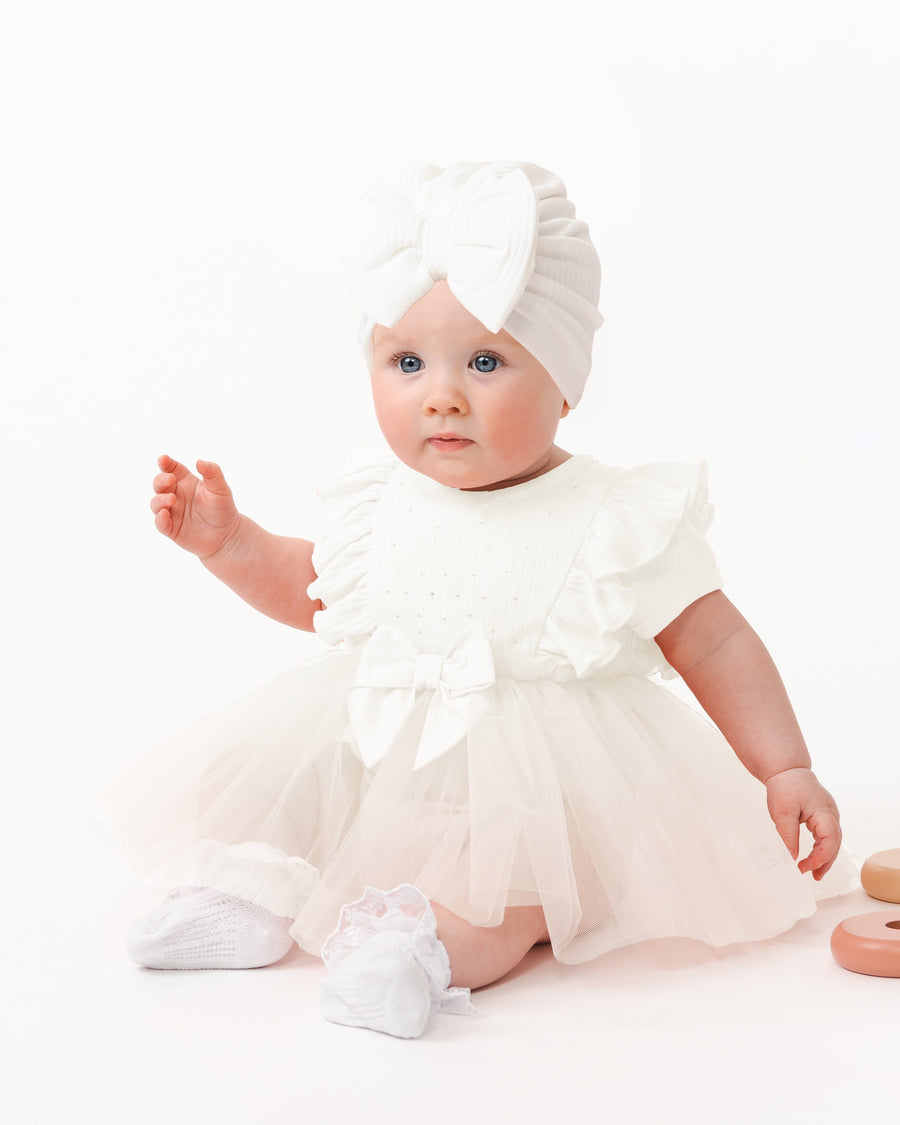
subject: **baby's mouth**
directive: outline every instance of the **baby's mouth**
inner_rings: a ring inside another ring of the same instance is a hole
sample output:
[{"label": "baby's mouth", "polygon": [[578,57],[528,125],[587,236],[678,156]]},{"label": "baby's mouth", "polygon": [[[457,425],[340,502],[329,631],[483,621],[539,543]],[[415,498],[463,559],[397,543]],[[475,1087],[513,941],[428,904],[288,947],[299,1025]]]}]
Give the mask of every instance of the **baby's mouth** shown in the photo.
[{"label": "baby's mouth", "polygon": [[464,448],[474,444],[472,440],[453,433],[440,434],[427,438],[427,442],[432,448],[443,451],[451,451]]}]

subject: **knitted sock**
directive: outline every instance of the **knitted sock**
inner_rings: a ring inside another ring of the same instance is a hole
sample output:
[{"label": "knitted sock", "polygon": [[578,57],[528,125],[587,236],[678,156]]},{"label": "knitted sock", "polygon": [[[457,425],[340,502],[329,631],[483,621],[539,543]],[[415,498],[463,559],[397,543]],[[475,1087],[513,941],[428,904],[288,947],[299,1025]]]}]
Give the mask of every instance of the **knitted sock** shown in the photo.
[{"label": "knitted sock", "polygon": [[367,886],[364,897],[342,908],[338,927],[326,942],[321,955],[329,971],[321,987],[322,1012],[327,1020],[351,1026],[364,1027],[406,1039],[422,1035],[432,1011],[472,1013],[468,989],[450,987],[450,965],[445,947],[437,937],[434,914],[425,896],[411,885],[404,885],[384,893]]},{"label": "knitted sock", "polygon": [[277,916],[255,904],[210,888],[188,887],[173,891],[158,909],[135,922],[129,931],[126,944],[129,957],[138,964],[154,969],[246,969],[270,965],[281,959],[293,945],[289,930],[293,920]]}]

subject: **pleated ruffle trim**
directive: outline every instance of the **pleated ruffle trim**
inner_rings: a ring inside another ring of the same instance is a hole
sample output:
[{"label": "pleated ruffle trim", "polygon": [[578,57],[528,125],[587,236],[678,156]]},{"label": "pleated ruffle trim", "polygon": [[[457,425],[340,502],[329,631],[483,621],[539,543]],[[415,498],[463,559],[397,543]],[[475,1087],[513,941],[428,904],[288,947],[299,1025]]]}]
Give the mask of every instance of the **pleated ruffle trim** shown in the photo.
[{"label": "pleated ruffle trim", "polygon": [[312,559],[317,578],[308,588],[308,596],[314,600],[321,600],[326,608],[316,614],[314,621],[316,632],[331,644],[360,640],[372,634],[376,627],[367,590],[368,557],[371,545],[374,511],[388,481],[398,466],[396,458],[385,449],[366,447],[356,451],[353,459],[340,474],[319,489],[324,529],[315,546]]},{"label": "pleated ruffle trim", "polygon": [[[618,632],[633,622],[637,601],[635,590],[626,583],[626,577],[662,558],[687,523],[701,535],[710,527],[714,510],[708,499],[708,471],[705,462],[645,465],[622,473],[613,484],[593,518],[582,547],[549,616],[537,653],[560,665],[573,667],[579,678],[592,676],[619,656],[623,642]],[[666,679],[678,675],[660,655],[659,670]]]}]

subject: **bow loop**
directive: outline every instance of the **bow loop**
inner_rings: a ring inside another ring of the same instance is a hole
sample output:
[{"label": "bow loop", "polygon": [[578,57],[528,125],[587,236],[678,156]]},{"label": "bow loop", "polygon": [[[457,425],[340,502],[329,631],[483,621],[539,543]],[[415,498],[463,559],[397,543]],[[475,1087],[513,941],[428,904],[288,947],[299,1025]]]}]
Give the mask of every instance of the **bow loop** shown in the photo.
[{"label": "bow loop", "polygon": [[419,653],[401,632],[385,627],[377,629],[364,647],[348,702],[351,727],[365,765],[371,767],[378,763],[393,746],[409,720],[422,693],[432,691],[413,768],[417,770],[448,751],[465,736],[470,723],[474,695],[491,687],[495,681],[492,651],[483,630],[477,626],[469,626],[461,632],[443,654]]},{"label": "bow loop", "polygon": [[524,291],[534,268],[538,226],[538,208],[534,189],[521,168],[487,165],[474,172],[423,166],[397,186],[381,186],[364,197],[349,223],[343,257],[349,284],[365,313],[376,323],[390,327],[439,280],[446,279],[455,298],[492,333],[500,330]]}]

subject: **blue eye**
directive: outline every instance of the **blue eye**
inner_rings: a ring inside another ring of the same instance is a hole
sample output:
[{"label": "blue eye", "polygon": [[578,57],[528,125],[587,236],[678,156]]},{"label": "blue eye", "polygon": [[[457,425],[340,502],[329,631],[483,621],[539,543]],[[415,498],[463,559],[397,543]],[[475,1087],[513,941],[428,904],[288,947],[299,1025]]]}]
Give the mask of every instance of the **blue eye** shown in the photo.
[{"label": "blue eye", "polygon": [[412,355],[405,355],[398,358],[397,364],[401,372],[405,374],[413,374],[419,372],[422,368],[422,362],[419,357]]},{"label": "blue eye", "polygon": [[480,354],[473,359],[472,364],[475,370],[480,373],[489,374],[497,370],[502,361],[496,356],[489,354]]}]

